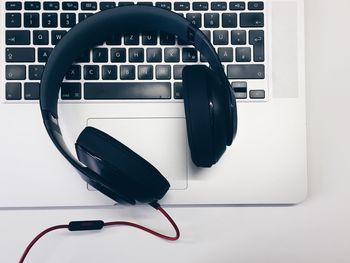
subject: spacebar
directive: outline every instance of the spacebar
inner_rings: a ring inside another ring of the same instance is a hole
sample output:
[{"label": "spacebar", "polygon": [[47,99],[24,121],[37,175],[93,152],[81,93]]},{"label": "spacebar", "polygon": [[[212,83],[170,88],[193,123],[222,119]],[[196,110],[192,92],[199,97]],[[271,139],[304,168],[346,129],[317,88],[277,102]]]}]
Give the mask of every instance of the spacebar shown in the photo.
[{"label": "spacebar", "polygon": [[87,100],[98,100],[131,99],[129,100],[138,99],[171,99],[171,84],[167,82],[142,82],[144,83],[136,82],[130,82],[108,83],[97,83],[84,83],[84,98]]}]

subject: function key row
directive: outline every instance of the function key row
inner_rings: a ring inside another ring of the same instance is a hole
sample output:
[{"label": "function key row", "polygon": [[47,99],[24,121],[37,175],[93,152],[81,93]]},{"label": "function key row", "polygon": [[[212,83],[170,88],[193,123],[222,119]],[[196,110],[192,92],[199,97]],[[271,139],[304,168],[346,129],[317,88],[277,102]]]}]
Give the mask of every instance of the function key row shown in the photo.
[{"label": "function key row", "polygon": [[[209,10],[209,6],[213,10],[235,10],[240,11],[246,9],[246,3],[242,1],[241,2],[237,1],[228,2],[220,1],[210,2],[196,2],[192,3],[192,9],[197,11],[202,10],[204,11]],[[79,10],[79,3],[76,1],[66,1],[61,3],[61,5],[59,1],[47,1],[43,3],[43,10],[59,10],[61,6],[62,10]],[[42,6],[41,2],[37,1],[24,1],[24,10],[41,10]],[[94,1],[86,1],[80,3],[81,10],[98,10],[98,3]],[[21,1],[7,1],[6,4],[6,10],[22,10],[23,6]],[[175,2],[173,8],[176,11],[189,11],[191,6],[190,2]],[[248,3],[248,10],[264,10],[264,1],[252,1]],[[99,9],[104,10],[116,7],[118,2],[113,1],[104,1],[99,3]],[[171,10],[172,8],[172,2],[156,2],[155,6],[166,9]],[[122,1],[118,3],[118,6],[134,5],[134,2],[126,2]],[[153,2],[138,2],[135,4],[153,6]]]}]

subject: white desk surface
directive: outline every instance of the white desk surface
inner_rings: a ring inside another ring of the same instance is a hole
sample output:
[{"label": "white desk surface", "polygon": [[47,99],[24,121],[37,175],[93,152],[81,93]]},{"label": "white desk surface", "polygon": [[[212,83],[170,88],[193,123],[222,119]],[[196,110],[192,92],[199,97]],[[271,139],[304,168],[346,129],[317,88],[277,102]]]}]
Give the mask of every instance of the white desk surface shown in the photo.
[{"label": "white desk surface", "polygon": [[[60,262],[174,262],[209,263],[213,262],[264,263],[311,263],[350,262],[350,138],[350,86],[349,82],[350,70],[350,34],[348,27],[350,0],[306,0],[307,85],[309,186],[309,197],[303,204],[289,207],[278,206],[266,207],[217,207],[167,208],[181,228],[182,234],[181,240],[175,243],[170,243],[136,230],[125,227],[117,227],[91,234],[85,233],[72,234],[63,230],[51,233],[39,242],[30,253],[26,262]],[[116,220],[132,220],[165,231],[172,230],[163,218],[154,211],[148,208],[119,207],[104,209],[14,210],[0,210],[0,262],[8,263],[17,262],[27,243],[42,229],[55,224],[65,223],[71,220],[91,219]]]}]

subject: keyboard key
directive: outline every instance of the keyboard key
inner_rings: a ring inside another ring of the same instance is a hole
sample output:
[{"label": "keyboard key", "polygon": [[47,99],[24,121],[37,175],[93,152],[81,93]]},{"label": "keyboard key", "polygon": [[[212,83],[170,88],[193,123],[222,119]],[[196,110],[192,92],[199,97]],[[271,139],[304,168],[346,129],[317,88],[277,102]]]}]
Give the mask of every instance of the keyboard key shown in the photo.
[{"label": "keyboard key", "polygon": [[156,2],[156,6],[161,8],[166,9],[170,11],[172,6],[171,3],[172,2]]},{"label": "keyboard key", "polygon": [[240,26],[243,27],[264,27],[264,14],[262,13],[241,13],[240,16]]},{"label": "keyboard key", "polygon": [[113,66],[109,65],[107,66],[103,66],[102,69],[102,79],[105,80],[116,80],[117,78],[117,66]]},{"label": "keyboard key", "polygon": [[97,2],[82,2],[81,5],[81,10],[97,10]]},{"label": "keyboard key", "polygon": [[174,84],[174,98],[177,99],[183,99],[183,86],[181,82],[177,82],[175,83]]},{"label": "keyboard key", "polygon": [[134,62],[139,63],[144,62],[144,49],[142,48],[130,48],[129,51],[129,62]]},{"label": "keyboard key", "polygon": [[54,1],[50,2],[44,2],[44,10],[59,10],[60,4],[58,1]]},{"label": "keyboard key", "polygon": [[208,2],[195,2],[192,4],[192,8],[195,12],[196,11],[208,10]]},{"label": "keyboard key", "polygon": [[107,45],[121,45],[121,35],[117,34],[113,34],[111,35],[110,35],[106,42]]},{"label": "keyboard key", "polygon": [[35,49],[33,48],[7,48],[6,51],[6,62],[34,62],[35,60]]},{"label": "keyboard key", "polygon": [[11,28],[17,28],[21,27],[21,14],[19,13],[6,13],[6,27]]},{"label": "keyboard key", "polygon": [[249,95],[250,98],[253,99],[265,99],[265,91],[263,90],[250,90]]},{"label": "keyboard key", "polygon": [[248,10],[264,10],[264,2],[260,1],[255,1],[257,2],[249,2],[248,5]]},{"label": "keyboard key", "polygon": [[62,28],[69,28],[73,27],[76,23],[76,14],[74,13],[61,13],[60,16],[60,23]]},{"label": "keyboard key", "polygon": [[44,66],[42,65],[30,65],[29,68],[29,79],[32,80],[41,80],[42,75],[44,70]]},{"label": "keyboard key", "polygon": [[24,27],[30,28],[34,28],[39,27],[39,14],[37,13],[25,13],[24,16]]},{"label": "keyboard key", "polygon": [[67,72],[65,76],[66,80],[80,80],[81,78],[81,66],[79,65],[72,65],[68,71]]},{"label": "keyboard key", "polygon": [[108,62],[108,49],[106,48],[97,48],[93,49],[93,62]]},{"label": "keyboard key", "polygon": [[211,5],[211,10],[227,10],[227,3],[225,2],[212,2]]},{"label": "keyboard key", "polygon": [[98,80],[99,78],[99,66],[93,65],[88,65],[84,66],[84,79],[87,80]]},{"label": "keyboard key", "polygon": [[40,10],[41,8],[41,3],[38,1],[33,1],[31,2],[25,2],[24,7],[25,5],[25,10]]},{"label": "keyboard key", "polygon": [[38,83],[25,83],[24,86],[24,99],[27,100],[39,100],[40,94],[40,84]]},{"label": "keyboard key", "polygon": [[22,65],[7,65],[6,68],[6,80],[22,80],[26,79],[26,66]]},{"label": "keyboard key", "polygon": [[82,52],[76,62],[79,63],[85,63],[90,62],[90,50],[88,50],[83,52]]},{"label": "keyboard key", "polygon": [[197,52],[198,53],[196,49],[192,48],[183,48],[182,51],[182,61],[185,62],[197,62],[198,60],[198,56]]},{"label": "keyboard key", "polygon": [[120,2],[119,1],[118,6],[127,6],[134,5],[134,2]]},{"label": "keyboard key", "polygon": [[101,11],[114,8],[116,7],[116,3],[114,2],[101,2],[100,5],[100,9]]},{"label": "keyboard key", "polygon": [[173,70],[174,72],[173,71],[173,76],[175,80],[178,80],[182,79],[182,75],[183,67],[184,69],[185,65],[175,65]]},{"label": "keyboard key", "polygon": [[112,48],[111,51],[111,62],[115,62],[122,63],[126,62],[126,49],[124,48]]},{"label": "keyboard key", "polygon": [[250,45],[253,45],[253,51],[254,61],[257,62],[264,62],[265,58],[265,54],[264,47],[265,47],[264,42],[264,31],[262,30],[250,30],[249,33],[249,41]]},{"label": "keyboard key", "polygon": [[187,41],[183,40],[183,39],[178,37],[177,39],[178,43],[178,45],[191,45],[191,43]]},{"label": "keyboard key", "polygon": [[186,19],[192,23],[195,27],[200,28],[202,27],[202,17],[201,13],[187,13],[186,15]]},{"label": "keyboard key", "polygon": [[147,62],[162,62],[162,49],[160,48],[148,48],[147,51]]},{"label": "keyboard key", "polygon": [[21,83],[6,83],[6,100],[21,100],[21,92],[22,94],[21,87]]},{"label": "keyboard key", "polygon": [[236,99],[247,99],[247,82],[241,81],[239,82],[233,82],[231,83],[231,87],[233,88],[235,95]]},{"label": "keyboard key", "polygon": [[150,33],[146,33],[142,35],[142,44],[145,45],[157,45],[157,33],[153,32],[148,32]]},{"label": "keyboard key", "polygon": [[156,68],[156,79],[159,80],[170,80],[171,78],[171,66],[169,65],[157,65]]},{"label": "keyboard key", "polygon": [[64,100],[80,100],[81,98],[81,83],[62,83],[61,90],[61,99]]},{"label": "keyboard key", "polygon": [[36,45],[48,45],[49,43],[49,32],[46,30],[34,30],[33,33],[33,44]]},{"label": "keyboard key", "polygon": [[137,5],[148,6],[153,6],[153,3],[151,2],[137,2]]},{"label": "keyboard key", "polygon": [[211,41],[211,31],[207,30],[202,30],[203,34],[206,36],[209,41]]},{"label": "keyboard key", "polygon": [[54,48],[38,48],[38,60],[39,62],[43,62],[46,63],[53,49]]},{"label": "keyboard key", "polygon": [[22,8],[22,2],[17,1],[15,2],[6,2],[6,10],[21,10]]},{"label": "keyboard key", "polygon": [[265,77],[265,66],[263,65],[258,64],[256,65],[250,64],[248,65],[228,65],[227,70],[228,75],[227,73],[229,79],[264,79]]},{"label": "keyboard key", "polygon": [[222,62],[233,62],[233,48],[218,48],[218,54],[221,61]]},{"label": "keyboard key", "polygon": [[240,48],[236,48],[236,61],[239,62],[250,62],[251,60],[251,48],[249,47],[238,47]]},{"label": "keyboard key", "polygon": [[62,30],[53,30],[51,33],[51,41],[52,45],[54,45],[58,44],[58,43],[64,36],[67,32],[68,31]]},{"label": "keyboard key", "polygon": [[155,83],[149,82],[139,83],[133,82],[120,82],[118,83],[85,83],[84,88],[84,98],[87,100],[99,100],[128,99],[132,100],[135,99],[171,99],[171,83],[153,82]]},{"label": "keyboard key", "polygon": [[222,16],[222,27],[227,28],[236,28],[237,26],[237,14],[235,13],[223,13]]},{"label": "keyboard key", "polygon": [[178,48],[165,48],[164,52],[165,62],[179,62],[180,60],[180,49]]},{"label": "keyboard key", "polygon": [[92,13],[79,13],[78,17],[79,21],[79,23],[91,16],[94,14]]},{"label": "keyboard key", "polygon": [[153,78],[153,66],[149,65],[142,65],[138,66],[138,79],[141,80],[152,80]]},{"label": "keyboard key", "polygon": [[127,45],[139,45],[139,34],[138,34],[130,33],[132,34],[128,34],[124,36],[124,44]]},{"label": "keyboard key", "polygon": [[232,31],[231,32],[231,44],[234,45],[245,45],[247,41],[246,38],[246,31],[242,30],[234,30]]},{"label": "keyboard key", "polygon": [[55,13],[43,13],[42,16],[42,26],[45,28],[56,28],[58,25],[58,15]]},{"label": "keyboard key", "polygon": [[131,65],[124,65],[120,66],[120,79],[123,80],[134,80],[135,78],[135,66]]},{"label": "keyboard key", "polygon": [[204,16],[204,24],[206,28],[218,28],[219,26],[219,14],[217,13],[206,13]]},{"label": "keyboard key", "polygon": [[229,6],[230,10],[240,11],[241,10],[245,10],[245,2],[230,2],[230,5]]},{"label": "keyboard key", "polygon": [[188,2],[175,2],[174,5],[174,10],[179,11],[186,11],[190,10],[190,3]]},{"label": "keyboard key", "polygon": [[228,45],[228,31],[226,30],[215,30],[213,33],[213,41],[215,45]]},{"label": "keyboard key", "polygon": [[201,53],[200,56],[200,61],[203,62],[207,62],[209,61],[205,58],[207,57],[204,57]]},{"label": "keyboard key", "polygon": [[30,43],[30,31],[24,30],[19,31],[11,30],[7,30],[6,33],[6,44],[9,45],[29,45]]},{"label": "keyboard key", "polygon": [[63,2],[62,5],[62,10],[78,10],[78,2]]},{"label": "keyboard key", "polygon": [[165,33],[161,33],[160,36],[160,44],[163,45],[175,45],[175,36],[170,34]]}]

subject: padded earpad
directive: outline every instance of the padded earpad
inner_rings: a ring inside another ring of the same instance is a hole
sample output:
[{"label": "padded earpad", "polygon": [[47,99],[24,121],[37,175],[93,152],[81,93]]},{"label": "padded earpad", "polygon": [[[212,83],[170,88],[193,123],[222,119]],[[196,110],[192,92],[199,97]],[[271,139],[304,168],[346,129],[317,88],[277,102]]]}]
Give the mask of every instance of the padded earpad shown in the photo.
[{"label": "padded earpad", "polygon": [[227,100],[224,89],[220,85],[219,79],[215,75],[213,71],[204,65],[195,65],[191,66],[186,66],[183,70],[182,74],[183,80],[183,91],[186,119],[188,138],[192,160],[198,167],[210,167],[218,161],[226,149],[227,134],[226,133],[227,129],[225,120],[227,112]]},{"label": "padded earpad", "polygon": [[[113,194],[130,203],[130,199],[143,203],[156,201],[162,198],[168,190],[170,186],[168,181],[163,177],[159,171],[148,162],[123,144],[107,134],[93,127],[86,127],[79,136],[76,143],[76,148],[79,160],[83,163],[90,169],[102,177],[104,182],[106,181],[108,185],[114,192]],[[105,193],[106,195],[111,196],[111,193]]]}]

